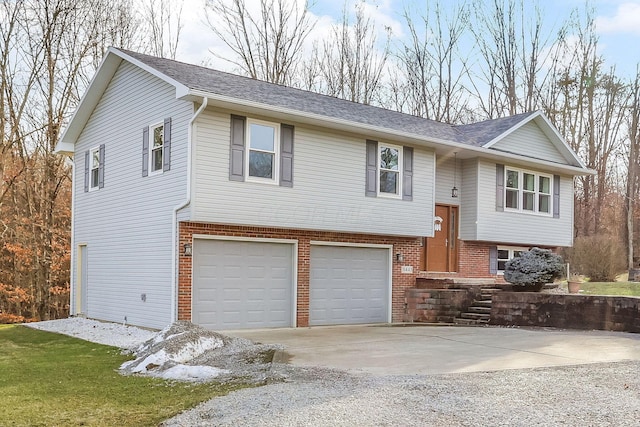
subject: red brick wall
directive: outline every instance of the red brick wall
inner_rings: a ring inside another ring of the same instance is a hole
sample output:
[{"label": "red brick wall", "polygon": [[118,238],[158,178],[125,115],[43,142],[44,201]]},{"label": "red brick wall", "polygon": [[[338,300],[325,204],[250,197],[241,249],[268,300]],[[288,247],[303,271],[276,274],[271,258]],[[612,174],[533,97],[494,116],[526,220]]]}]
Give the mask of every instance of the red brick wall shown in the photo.
[{"label": "red brick wall", "polygon": [[[179,240],[178,319],[183,320],[191,320],[191,307],[192,257],[184,255],[182,248],[185,243],[192,243],[193,234],[255,238],[294,239],[298,241],[297,312],[297,327],[308,326],[309,318],[309,274],[310,240],[318,241],[393,245],[392,282],[392,322],[398,322],[403,321],[405,296],[406,289],[415,287],[415,279],[419,268],[420,250],[420,239],[416,238],[356,234],[288,229],[209,224],[186,222],[180,222],[179,227]],[[401,274],[401,265],[413,266],[414,274]],[[403,253],[404,262],[400,263],[395,261],[395,253]]]},{"label": "red brick wall", "polygon": [[492,245],[488,243],[465,241],[459,241],[458,264],[458,271],[460,276],[472,278],[489,277],[495,277],[490,274],[490,248]]}]

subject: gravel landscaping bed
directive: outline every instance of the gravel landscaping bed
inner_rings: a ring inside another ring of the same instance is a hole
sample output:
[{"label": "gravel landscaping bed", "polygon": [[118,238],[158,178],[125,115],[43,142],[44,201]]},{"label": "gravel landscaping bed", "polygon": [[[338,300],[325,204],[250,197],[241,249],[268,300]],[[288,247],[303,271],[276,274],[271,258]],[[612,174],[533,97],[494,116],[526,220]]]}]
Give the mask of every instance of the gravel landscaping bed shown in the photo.
[{"label": "gravel landscaping bed", "polygon": [[343,372],[318,369],[304,369],[297,373],[289,372],[289,382],[242,390],[204,403],[193,409],[166,421],[162,426],[228,426],[232,425],[279,426],[476,426],[480,425],[505,426],[640,426],[640,361],[478,373],[419,376],[353,376]]}]

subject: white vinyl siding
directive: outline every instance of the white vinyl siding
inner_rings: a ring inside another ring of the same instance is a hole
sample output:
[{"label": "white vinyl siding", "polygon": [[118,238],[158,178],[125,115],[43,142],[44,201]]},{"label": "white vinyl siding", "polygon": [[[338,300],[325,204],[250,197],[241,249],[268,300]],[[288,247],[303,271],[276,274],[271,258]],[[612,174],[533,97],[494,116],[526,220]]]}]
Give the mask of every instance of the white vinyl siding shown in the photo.
[{"label": "white vinyl siding", "polygon": [[[117,71],[76,143],[74,187],[75,195],[74,241],[86,244],[89,252],[88,269],[87,315],[92,318],[127,323],[161,329],[171,321],[172,223],[172,209],[186,198],[186,180],[187,124],[193,112],[192,103],[175,100],[175,88],[124,61]],[[142,133],[145,126],[171,116],[173,124],[172,169],[151,179],[142,178]],[[83,193],[83,178],[84,152],[100,144],[106,144],[107,155],[104,161],[109,185],[95,192]],[[181,217],[189,214],[185,209]],[[72,268],[74,276],[78,269]]]},{"label": "white vinyl siding", "polygon": [[[506,210],[502,211],[496,210],[496,164],[488,161],[479,161],[477,172],[478,191],[477,208],[477,215],[476,219],[464,217],[463,222],[471,221],[475,223],[476,231],[475,236],[470,236],[468,232],[462,233],[461,238],[473,240],[521,244],[531,246],[535,245],[552,246],[571,246],[573,231],[573,179],[569,176],[560,176],[560,218],[543,215],[534,215]],[[554,173],[549,171],[538,171],[542,173]]]},{"label": "white vinyl siding", "polygon": [[526,156],[558,163],[566,164],[567,160],[558,150],[535,122],[529,122],[523,126],[497,142],[490,148],[513,153],[521,154]]},{"label": "white vinyl siding", "polygon": [[433,187],[434,165],[433,152],[425,149],[414,148],[413,201],[390,198],[365,197],[366,147],[367,135],[357,136],[336,133],[323,129],[311,128],[295,123],[294,148],[294,175],[292,188],[260,185],[260,183],[229,181],[230,113],[209,108],[198,118],[195,133],[197,140],[195,148],[194,192],[192,202],[193,220],[208,222],[365,233],[375,233],[391,235],[424,236],[432,235]]}]

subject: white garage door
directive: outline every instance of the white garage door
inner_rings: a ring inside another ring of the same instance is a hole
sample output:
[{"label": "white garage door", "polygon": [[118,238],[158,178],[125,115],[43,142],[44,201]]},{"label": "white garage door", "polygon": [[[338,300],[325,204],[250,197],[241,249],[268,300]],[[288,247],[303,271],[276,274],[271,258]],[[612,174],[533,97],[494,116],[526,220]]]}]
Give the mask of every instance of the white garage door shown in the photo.
[{"label": "white garage door", "polygon": [[206,328],[219,330],[232,329],[276,327],[292,327],[293,311],[293,244],[280,243],[195,239],[193,245],[193,293],[192,318],[193,322]]},{"label": "white garage door", "polygon": [[324,246],[315,245],[311,247],[310,264],[310,325],[377,323],[389,321],[389,249],[379,248]]}]

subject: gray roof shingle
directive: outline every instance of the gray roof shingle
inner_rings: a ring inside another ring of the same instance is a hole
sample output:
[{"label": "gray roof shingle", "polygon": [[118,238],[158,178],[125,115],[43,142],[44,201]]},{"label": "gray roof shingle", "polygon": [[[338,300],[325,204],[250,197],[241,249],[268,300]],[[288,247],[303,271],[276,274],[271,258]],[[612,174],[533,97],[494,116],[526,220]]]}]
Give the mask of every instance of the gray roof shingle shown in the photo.
[{"label": "gray roof shingle", "polygon": [[536,112],[528,112],[507,117],[483,121],[481,122],[464,125],[455,126],[458,131],[465,135],[467,144],[477,146],[482,146],[486,144],[524,120]]},{"label": "gray roof shingle", "polygon": [[489,141],[517,123],[531,113],[462,126],[455,126],[374,106],[366,105],[312,92],[249,78],[194,65],[119,49],[122,52],[138,60],[191,89],[253,102],[296,110],[302,112],[320,115],[330,118],[346,120],[361,124],[381,127],[389,130],[414,134],[428,140],[435,139],[479,146]]}]

